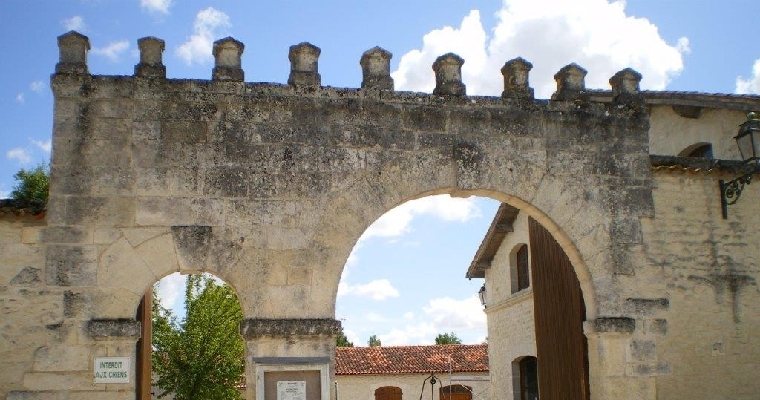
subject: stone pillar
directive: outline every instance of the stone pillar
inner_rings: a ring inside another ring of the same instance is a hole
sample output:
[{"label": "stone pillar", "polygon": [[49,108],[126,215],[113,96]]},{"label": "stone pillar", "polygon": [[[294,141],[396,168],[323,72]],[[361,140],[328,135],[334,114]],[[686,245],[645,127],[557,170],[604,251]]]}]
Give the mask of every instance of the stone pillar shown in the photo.
[{"label": "stone pillar", "polygon": [[56,65],[55,72],[58,74],[73,74],[84,75],[88,74],[87,57],[87,53],[90,49],[89,38],[75,31],[71,31],[62,35],[57,38],[59,50],[59,61]]},{"label": "stone pillar", "polygon": [[363,53],[360,62],[363,74],[362,88],[371,88],[383,90],[394,90],[394,82],[390,74],[390,61],[392,57],[391,53],[377,46]]},{"label": "stone pillar", "polygon": [[602,317],[584,323],[584,332],[587,338],[588,348],[589,374],[589,386],[592,400],[602,399],[641,400],[656,400],[656,384],[654,376],[638,375],[631,373],[628,361],[636,324],[634,318],[608,317]]},{"label": "stone pillar", "polygon": [[241,56],[244,50],[244,44],[231,37],[228,37],[214,42],[213,49],[213,55],[215,59],[215,66],[212,73],[212,79],[215,81],[221,81],[244,82],[244,72],[241,66]]},{"label": "stone pillar", "polygon": [[525,99],[533,100],[534,96],[534,92],[533,88],[529,87],[529,73],[533,66],[531,63],[520,57],[507,61],[501,69],[504,80],[504,90],[502,94],[502,98]]},{"label": "stone pillar", "polygon": [[432,94],[441,95],[447,95],[462,96],[466,94],[466,87],[462,81],[461,70],[464,60],[456,54],[448,53],[437,58],[432,66],[436,77],[436,86]]},{"label": "stone pillar", "polygon": [[640,87],[639,85],[643,75],[630,68],[626,68],[616,73],[609,81],[612,88],[613,98],[613,102],[617,104],[625,103],[629,103],[637,101],[644,101],[640,93]]},{"label": "stone pillar", "polygon": [[321,77],[318,71],[318,59],[321,52],[320,48],[306,42],[299,43],[301,44],[291,46],[289,50],[289,60],[291,63],[291,70],[288,81],[289,85],[297,87],[303,86],[312,87],[319,87],[321,84]]},{"label": "stone pillar", "polygon": [[166,78],[166,68],[162,61],[162,54],[165,49],[165,42],[159,38],[151,37],[144,37],[138,40],[138,45],[140,52],[140,62],[135,67],[135,76],[147,77]]},{"label": "stone pillar", "polygon": [[272,381],[275,377],[279,380],[306,380],[314,383],[319,382],[320,390],[319,398],[307,398],[307,400],[330,400],[334,394],[331,394],[335,371],[334,362],[336,339],[341,327],[340,321],[329,319],[247,319],[242,322],[240,332],[246,343],[246,364],[247,398],[265,399],[265,392],[273,390]]},{"label": "stone pillar", "polygon": [[557,86],[557,90],[552,96],[552,100],[568,101],[581,100],[585,99],[585,78],[587,71],[575,63],[572,63],[560,69],[554,76]]}]

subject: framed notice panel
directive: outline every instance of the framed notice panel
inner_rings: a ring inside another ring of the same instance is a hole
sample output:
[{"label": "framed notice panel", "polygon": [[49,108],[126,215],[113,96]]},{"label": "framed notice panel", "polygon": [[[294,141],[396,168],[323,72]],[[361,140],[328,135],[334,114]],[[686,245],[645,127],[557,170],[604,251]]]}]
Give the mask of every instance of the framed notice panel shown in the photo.
[{"label": "framed notice panel", "polygon": [[312,364],[291,362],[293,361],[284,357],[282,361],[275,359],[267,359],[268,363],[261,363],[254,360],[257,380],[256,392],[256,398],[264,400],[330,400],[329,363]]},{"label": "framed notice panel", "polygon": [[131,370],[129,357],[96,357],[94,360],[93,373],[94,371],[94,383],[129,383]]}]

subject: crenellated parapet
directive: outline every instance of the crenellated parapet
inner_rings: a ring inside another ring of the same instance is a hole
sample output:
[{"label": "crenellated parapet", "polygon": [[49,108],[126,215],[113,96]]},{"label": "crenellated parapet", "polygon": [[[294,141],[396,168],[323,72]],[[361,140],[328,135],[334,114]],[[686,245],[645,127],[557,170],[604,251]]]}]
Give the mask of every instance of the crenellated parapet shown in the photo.
[{"label": "crenellated parapet", "polygon": [[384,90],[394,90],[394,82],[390,74],[390,61],[393,55],[386,50],[376,46],[369,50],[363,53],[360,62],[363,74],[362,88],[372,88]]},{"label": "crenellated parapet", "polygon": [[87,59],[87,53],[90,49],[89,38],[75,31],[71,31],[58,37],[59,57],[59,61],[56,66],[55,70],[57,74],[88,74]]},{"label": "crenellated parapet", "polygon": [[145,37],[138,40],[138,47],[140,50],[140,63],[135,66],[135,76],[151,78],[166,78],[166,68],[162,61],[163,52],[165,49],[165,41],[154,37]]},{"label": "crenellated parapet", "polygon": [[296,87],[302,86],[307,87],[319,87],[321,84],[321,77],[318,71],[318,59],[321,53],[321,49],[308,42],[304,42],[290,47],[289,54],[289,59],[291,63],[291,70],[288,81],[289,85]]},{"label": "crenellated parapet", "polygon": [[504,80],[504,90],[502,93],[502,98],[525,99],[533,99],[534,93],[533,88],[529,87],[529,73],[534,65],[520,57],[507,61],[501,69]]},{"label": "crenellated parapet", "polygon": [[552,96],[552,100],[570,101],[583,100],[587,98],[585,83],[585,78],[587,71],[575,63],[572,63],[560,69],[554,76],[557,86],[557,90]]},{"label": "crenellated parapet", "polygon": [[214,81],[231,81],[240,82],[244,81],[244,73],[241,66],[241,57],[244,50],[244,44],[231,37],[229,37],[216,41],[213,46],[213,53],[215,60],[215,66],[212,75]]},{"label": "crenellated parapet", "polygon": [[[554,77],[557,84],[556,91],[550,100],[571,102],[584,101],[610,102],[615,104],[640,103],[643,98],[639,88],[641,74],[629,68],[624,69],[609,79],[613,92],[588,91],[585,86],[585,78],[587,71],[574,62],[557,71]],[[310,43],[304,42],[290,47],[288,57],[291,65],[287,85],[292,88],[303,88],[320,89],[322,84],[318,66],[321,49]],[[72,31],[58,37],[60,57],[55,70],[57,75],[80,77],[73,81],[80,82],[82,77],[89,76],[87,56],[90,46],[88,36]],[[362,72],[361,88],[369,94],[374,91],[393,92],[395,88],[390,72],[391,52],[376,46],[363,53],[359,62]],[[231,37],[227,37],[214,42],[212,53],[215,61],[211,80],[218,82],[246,82],[242,65],[243,43]],[[465,60],[456,54],[448,53],[437,58],[431,66],[436,82],[432,95],[447,97],[453,100],[466,95],[466,85],[462,77],[462,70]],[[520,56],[506,62],[500,71],[503,77],[503,89],[501,98],[514,104],[534,103],[534,91],[529,82],[529,73],[534,65]],[[166,79],[166,68],[162,59],[166,44],[163,40],[153,37],[145,37],[138,40],[141,61],[134,68],[134,77],[157,79]]]}]

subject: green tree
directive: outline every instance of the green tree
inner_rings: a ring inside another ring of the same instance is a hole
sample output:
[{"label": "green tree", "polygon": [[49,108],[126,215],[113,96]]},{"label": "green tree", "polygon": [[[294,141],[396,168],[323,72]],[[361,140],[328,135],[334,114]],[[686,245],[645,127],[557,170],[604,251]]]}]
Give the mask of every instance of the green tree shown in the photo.
[{"label": "green tree", "polygon": [[241,307],[232,289],[227,285],[219,284],[208,275],[188,275],[185,290],[186,317],[179,323],[176,317],[159,303],[154,295],[152,307],[153,314],[152,371],[157,380],[157,385],[160,389],[159,398],[171,393],[176,400],[238,400],[243,399],[236,387],[241,382],[244,371],[244,345],[238,331],[242,315]]},{"label": "green tree", "polygon": [[374,334],[370,336],[368,342],[368,346],[372,347],[376,347],[382,346],[380,339],[377,337],[378,336]]},{"label": "green tree", "polygon": [[339,335],[337,337],[336,342],[336,346],[339,347],[354,347],[354,344],[348,340],[347,336],[345,335],[342,327],[341,327]]},{"label": "green tree", "polygon": [[435,339],[436,345],[455,344],[461,344],[462,342],[460,338],[453,332],[450,333],[438,334]]},{"label": "green tree", "polygon": [[18,207],[31,209],[33,212],[38,213],[45,210],[48,198],[49,182],[49,165],[46,163],[40,163],[37,167],[28,170],[24,169],[19,170],[14,176],[16,183],[11,193],[11,198],[16,202]]}]

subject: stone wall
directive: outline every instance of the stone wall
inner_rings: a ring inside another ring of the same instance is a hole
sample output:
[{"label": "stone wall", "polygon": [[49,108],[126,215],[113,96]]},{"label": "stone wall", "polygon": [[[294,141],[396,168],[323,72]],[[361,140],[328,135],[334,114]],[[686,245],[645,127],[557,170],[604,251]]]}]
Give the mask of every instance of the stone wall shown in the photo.
[{"label": "stone wall", "polygon": [[[649,150],[649,108],[683,106],[744,110],[760,105],[758,98],[640,93],[636,71],[624,70],[611,78],[612,91],[586,91],[583,68],[571,63],[556,74],[557,91],[550,100],[535,100],[528,84],[529,63],[519,58],[506,62],[502,71],[505,84],[502,97],[467,96],[460,68],[464,61],[452,53],[441,56],[433,66],[437,84],[434,95],[393,91],[388,52],[375,47],[364,54],[360,62],[364,78],[361,89],[321,88],[318,67],[319,49],[305,42],[290,48],[291,72],[287,85],[246,83],[240,62],[244,45],[230,37],[214,43],[215,66],[209,80],[168,79],[162,62],[163,40],[140,38],[140,61],[133,76],[91,76],[86,63],[89,40],[75,31],[59,37],[60,58],[51,80],[55,101],[50,198],[45,226],[26,227],[2,221],[0,285],[4,311],[0,364],[0,397],[12,399],[45,399],[134,398],[134,384],[93,384],[91,367],[95,356],[133,356],[140,325],[135,316],[141,296],[153,282],[173,272],[209,271],[228,282],[237,292],[246,320],[241,332],[247,341],[247,380],[255,383],[256,359],[273,363],[312,358],[331,365],[338,322],[333,319],[337,287],[345,261],[362,232],[383,213],[408,200],[438,193],[487,196],[512,205],[547,227],[568,254],[581,284],[587,311],[592,398],[655,399],[662,376],[706,378],[709,371],[682,373],[675,360],[688,357],[678,343],[697,339],[681,322],[668,323],[668,333],[656,343],[657,363],[645,357],[630,364],[619,346],[665,325],[658,316],[641,319],[629,301],[667,299],[656,279],[667,245],[658,254],[642,237],[661,233],[652,189],[661,182],[652,178]],[[755,225],[745,224],[747,201],[739,201],[726,225],[717,220],[703,226],[719,235],[701,240],[740,240]],[[756,341],[754,330],[736,339],[726,332],[725,349]],[[738,125],[743,119],[738,111],[729,111],[722,126]],[[693,268],[689,252],[671,261],[679,268]],[[736,259],[736,266],[750,262],[749,283],[758,261],[748,256]],[[677,301],[680,291],[669,302],[669,311],[693,303]],[[741,288],[737,299],[743,303],[748,290]],[[246,395],[254,398],[254,383]]]},{"label": "stone wall", "polygon": [[760,232],[756,229],[760,224],[760,187],[749,186],[735,205],[729,206],[729,220],[722,220],[717,184],[717,177],[733,178],[732,174],[717,176],[704,171],[655,172],[656,189],[654,193],[656,218],[642,222],[643,245],[645,257],[634,261],[635,276],[620,277],[629,314],[636,319],[636,329],[625,344],[625,365],[617,366],[617,373],[630,376],[656,377],[658,398],[753,399],[760,393],[760,383],[757,378],[760,361],[760,292],[756,281],[760,276]]}]

